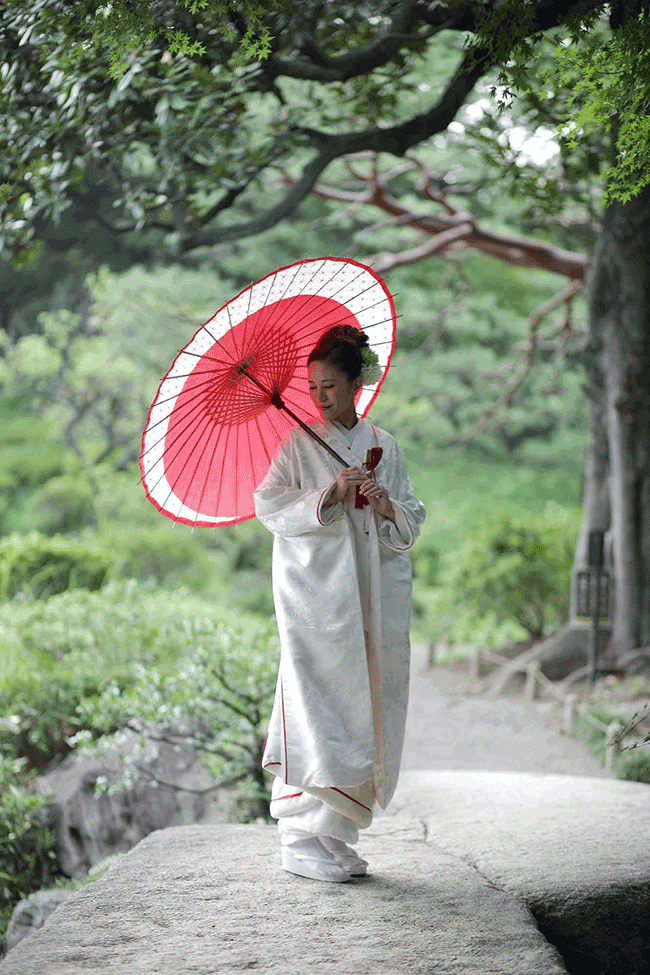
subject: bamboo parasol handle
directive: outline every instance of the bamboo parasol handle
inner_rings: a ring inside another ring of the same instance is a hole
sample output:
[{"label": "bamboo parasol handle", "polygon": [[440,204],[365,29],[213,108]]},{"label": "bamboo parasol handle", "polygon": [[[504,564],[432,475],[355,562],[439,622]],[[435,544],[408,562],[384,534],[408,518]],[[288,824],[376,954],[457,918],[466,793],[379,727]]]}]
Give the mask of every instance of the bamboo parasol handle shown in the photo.
[{"label": "bamboo parasol handle", "polygon": [[272,404],[277,408],[285,411],[294,421],[298,423],[305,432],[317,442],[336,460],[341,464],[344,469],[350,466],[335,450],[320,437],[284,403],[279,394],[268,389],[247,371],[245,367],[240,366],[237,371],[241,374],[246,376],[250,380],[269,397]]}]

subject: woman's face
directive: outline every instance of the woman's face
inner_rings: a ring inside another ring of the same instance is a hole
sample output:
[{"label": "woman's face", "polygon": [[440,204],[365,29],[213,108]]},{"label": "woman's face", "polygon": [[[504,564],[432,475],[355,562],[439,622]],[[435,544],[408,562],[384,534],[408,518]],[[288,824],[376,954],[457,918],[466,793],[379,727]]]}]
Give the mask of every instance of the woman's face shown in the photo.
[{"label": "woman's face", "polygon": [[346,425],[352,424],[356,417],[354,399],[361,387],[361,378],[350,382],[346,375],[326,361],[316,361],[309,364],[308,370],[310,395],[322,418],[332,422],[336,420]]}]

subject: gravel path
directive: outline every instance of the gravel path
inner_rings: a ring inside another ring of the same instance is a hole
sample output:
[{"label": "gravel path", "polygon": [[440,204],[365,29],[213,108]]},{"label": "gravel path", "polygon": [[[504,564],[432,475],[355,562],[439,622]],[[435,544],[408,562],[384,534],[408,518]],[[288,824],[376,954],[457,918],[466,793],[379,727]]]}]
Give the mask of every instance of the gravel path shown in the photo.
[{"label": "gravel path", "polygon": [[439,666],[426,671],[425,646],[415,644],[413,650],[411,688],[400,784],[407,787],[410,772],[433,769],[499,771],[580,775],[611,778],[605,770],[577,740],[562,734],[547,725],[547,715],[552,705],[549,701],[528,702],[519,698],[502,697],[491,699],[468,695],[463,682],[452,670]]}]

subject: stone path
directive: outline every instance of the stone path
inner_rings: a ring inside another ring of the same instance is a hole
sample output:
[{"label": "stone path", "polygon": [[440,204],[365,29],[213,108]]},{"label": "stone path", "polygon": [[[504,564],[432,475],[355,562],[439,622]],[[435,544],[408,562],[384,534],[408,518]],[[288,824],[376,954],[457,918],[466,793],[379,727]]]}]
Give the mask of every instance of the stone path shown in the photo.
[{"label": "stone path", "polygon": [[413,777],[410,773],[421,770],[462,770],[526,772],[541,774],[585,775],[592,777],[610,777],[601,764],[576,739],[562,734],[547,725],[547,716],[552,703],[548,701],[529,702],[519,698],[503,697],[491,699],[467,694],[464,681],[442,665],[427,670],[425,646],[414,644],[413,651],[410,698],[400,786],[408,786]]}]

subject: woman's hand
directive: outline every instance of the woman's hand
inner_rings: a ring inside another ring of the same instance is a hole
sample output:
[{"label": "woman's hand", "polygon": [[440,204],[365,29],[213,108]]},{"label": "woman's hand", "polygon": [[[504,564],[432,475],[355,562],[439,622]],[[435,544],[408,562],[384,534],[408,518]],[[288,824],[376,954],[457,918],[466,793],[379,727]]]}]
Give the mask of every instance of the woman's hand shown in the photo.
[{"label": "woman's hand", "polygon": [[378,514],[395,522],[395,512],[387,491],[371,479],[365,479],[360,486],[360,493],[366,497],[374,511]]},{"label": "woman's hand", "polygon": [[355,467],[350,467],[340,472],[336,481],[336,487],[327,500],[324,502],[324,506],[332,505],[340,502],[344,502],[349,490],[365,482],[368,477],[367,473],[359,468]]},{"label": "woman's hand", "polygon": [[355,488],[366,480],[368,476],[366,472],[360,468],[354,467],[350,467],[340,472],[337,479],[335,492],[336,500],[343,502],[351,489]]}]

